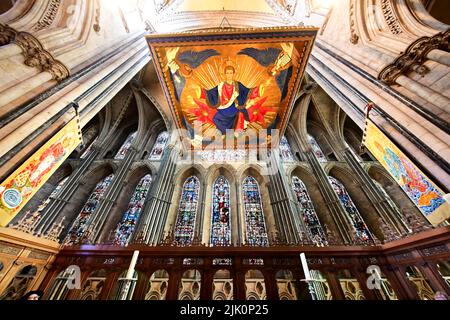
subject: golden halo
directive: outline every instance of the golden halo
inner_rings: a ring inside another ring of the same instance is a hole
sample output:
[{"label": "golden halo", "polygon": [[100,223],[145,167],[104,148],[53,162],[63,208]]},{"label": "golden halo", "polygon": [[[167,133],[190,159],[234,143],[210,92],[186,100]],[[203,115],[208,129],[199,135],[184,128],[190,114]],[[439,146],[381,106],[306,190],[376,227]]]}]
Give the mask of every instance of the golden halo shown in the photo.
[{"label": "golden halo", "polygon": [[232,61],[229,57],[222,63],[220,71],[223,78],[225,75],[225,69],[230,66],[234,68],[235,72],[235,76],[238,72],[237,67],[238,67],[236,62]]}]

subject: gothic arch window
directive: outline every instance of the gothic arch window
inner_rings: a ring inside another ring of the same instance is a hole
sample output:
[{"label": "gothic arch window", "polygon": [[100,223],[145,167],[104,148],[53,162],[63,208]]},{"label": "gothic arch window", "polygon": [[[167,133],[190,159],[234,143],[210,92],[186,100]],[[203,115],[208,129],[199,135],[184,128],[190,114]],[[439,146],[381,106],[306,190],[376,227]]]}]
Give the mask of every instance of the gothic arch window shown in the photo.
[{"label": "gothic arch window", "polygon": [[368,241],[372,239],[372,237],[369,230],[347,191],[343,185],[340,181],[333,177],[329,177],[329,180],[335,192],[338,196],[341,203],[345,210],[349,218],[358,238],[364,241]]},{"label": "gothic arch window", "polygon": [[199,199],[200,183],[199,179],[195,176],[191,176],[184,182],[181,195],[178,212],[175,228],[174,234],[174,238],[177,243],[183,245],[189,245],[191,242],[194,236],[195,227],[198,204]]},{"label": "gothic arch window", "polygon": [[81,238],[86,231],[90,222],[92,216],[99,204],[101,199],[104,195],[112,182],[115,174],[111,174],[105,178],[97,184],[78,216],[69,232],[67,240],[69,243],[77,240]]},{"label": "gothic arch window", "polygon": [[295,195],[300,206],[303,221],[308,229],[309,235],[314,242],[318,244],[323,243],[326,239],[325,233],[321,225],[313,204],[310,197],[305,184],[296,175],[292,179],[292,187]]},{"label": "gothic arch window", "polygon": [[135,138],[136,138],[137,132],[134,132],[130,134],[129,135],[117,153],[114,159],[119,160],[120,160],[124,159],[130,148]]},{"label": "gothic arch window", "polygon": [[296,160],[295,159],[293,155],[291,147],[288,140],[284,135],[283,137],[281,138],[279,150],[280,148],[280,154],[283,161],[288,162],[293,162]]},{"label": "gothic arch window", "polygon": [[254,177],[249,176],[244,179],[242,187],[243,187],[243,198],[245,218],[247,243],[252,246],[268,246],[268,238],[265,220],[262,206],[260,189],[258,183]]},{"label": "gothic arch window", "polygon": [[145,200],[149,191],[152,181],[152,176],[149,174],[142,178],[136,187],[134,192],[131,198],[127,209],[124,213],[122,219],[119,223],[115,231],[114,244],[122,246],[126,246],[128,243],[134,231],[139,218],[144,206]]},{"label": "gothic arch window", "polygon": [[149,157],[149,160],[157,161],[161,160],[162,157],[166,146],[169,139],[169,134],[166,130],[158,136]]},{"label": "gothic arch window", "polygon": [[308,134],[308,141],[316,157],[319,161],[320,162],[327,162],[327,158],[319,145],[314,137]]},{"label": "gothic arch window", "polygon": [[227,179],[223,176],[219,176],[216,180],[213,185],[212,213],[211,226],[211,244],[214,246],[224,246],[231,245],[231,222],[230,215],[231,217],[230,206],[230,185]]}]

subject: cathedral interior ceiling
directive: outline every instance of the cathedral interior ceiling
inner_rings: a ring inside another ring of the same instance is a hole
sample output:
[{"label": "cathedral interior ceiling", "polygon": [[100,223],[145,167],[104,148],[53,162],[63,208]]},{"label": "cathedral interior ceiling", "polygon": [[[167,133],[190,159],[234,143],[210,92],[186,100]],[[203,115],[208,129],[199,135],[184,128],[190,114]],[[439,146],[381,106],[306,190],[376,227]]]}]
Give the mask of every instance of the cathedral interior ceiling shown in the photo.
[{"label": "cathedral interior ceiling", "polygon": [[[272,143],[270,139],[260,138],[271,134],[271,129],[277,129],[279,134],[284,133],[291,113],[296,94],[299,89],[306,65],[311,52],[317,29],[296,27],[295,28],[261,29],[222,29],[220,33],[212,31],[204,32],[161,35],[152,35],[147,37],[156,70],[165,94],[174,121],[188,147],[200,148],[215,142],[221,143],[225,136],[231,134],[234,140],[234,146],[245,143],[249,147],[261,146],[267,142]],[[149,83],[153,88],[156,83]]]}]

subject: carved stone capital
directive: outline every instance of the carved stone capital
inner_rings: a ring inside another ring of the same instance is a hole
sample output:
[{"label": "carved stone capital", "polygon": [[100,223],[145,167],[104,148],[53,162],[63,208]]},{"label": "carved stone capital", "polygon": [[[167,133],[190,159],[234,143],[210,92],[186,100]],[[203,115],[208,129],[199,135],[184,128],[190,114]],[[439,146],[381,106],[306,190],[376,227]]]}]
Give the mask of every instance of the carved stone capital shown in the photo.
[{"label": "carved stone capital", "polygon": [[416,40],[407,48],[405,53],[402,54],[382,70],[378,76],[378,79],[390,85],[394,84],[396,80],[399,76],[407,73],[412,70],[413,70],[422,75],[426,74],[429,70],[423,64],[427,59],[426,57],[429,52],[435,49],[440,49],[448,51],[449,47],[450,30],[445,31],[447,32],[437,34],[431,37],[423,37]]},{"label": "carved stone capital", "polygon": [[24,64],[30,67],[34,67],[38,68],[43,72],[45,71],[50,73],[53,79],[59,82],[70,76],[70,72],[66,66],[62,63],[54,58],[49,52],[45,50],[39,40],[32,35],[26,32],[18,32],[14,40],[15,43],[22,48],[25,59]]},{"label": "carved stone capital", "polygon": [[6,45],[12,43],[15,38],[17,34],[17,31],[7,25],[3,24],[0,24],[0,46]]}]

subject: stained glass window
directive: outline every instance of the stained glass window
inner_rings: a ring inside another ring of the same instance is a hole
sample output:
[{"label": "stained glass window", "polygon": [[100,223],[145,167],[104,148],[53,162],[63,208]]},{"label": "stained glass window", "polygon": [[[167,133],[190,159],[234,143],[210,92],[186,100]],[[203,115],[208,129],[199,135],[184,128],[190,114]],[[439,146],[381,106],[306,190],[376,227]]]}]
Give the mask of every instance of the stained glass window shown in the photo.
[{"label": "stained glass window", "polygon": [[92,214],[94,213],[97,208],[99,204],[101,199],[104,195],[111,183],[114,177],[114,174],[111,174],[98,183],[85,204],[74,223],[68,235],[68,240],[75,241],[81,237],[87,229],[91,219]]},{"label": "stained glass window", "polygon": [[230,189],[230,185],[227,179],[223,176],[219,176],[216,180],[213,186],[213,197],[212,201],[213,205],[212,209],[211,232],[211,244],[214,246],[224,246],[231,245],[231,230]]},{"label": "stained glass window", "polygon": [[120,160],[124,159],[130,148],[137,134],[137,132],[133,132],[135,133],[131,133],[127,138],[124,143],[119,150],[114,159],[119,160]]},{"label": "stained glass window", "polygon": [[194,237],[195,226],[199,197],[200,184],[199,179],[195,176],[190,176],[185,182],[183,186],[179,206],[177,218],[175,227],[174,238],[177,243],[181,245],[189,245]]},{"label": "stained glass window", "polygon": [[279,147],[282,160],[286,162],[292,162],[295,160],[288,140],[284,135],[281,139],[280,143],[280,147]]},{"label": "stained glass window", "polygon": [[152,178],[150,174],[143,177],[138,184],[131,198],[127,209],[123,215],[121,222],[118,225],[115,232],[114,244],[123,246],[127,245],[134,231],[145,203],[146,198],[152,182]]},{"label": "stained glass window", "polygon": [[243,180],[243,194],[246,228],[247,244],[254,246],[268,246],[268,238],[262,205],[259,185],[255,178],[249,176]]},{"label": "stained glass window", "polygon": [[320,162],[327,162],[327,159],[321,148],[314,137],[310,135],[308,135],[308,141],[315,155],[319,161]]},{"label": "stained glass window", "polygon": [[168,132],[164,131],[158,137],[154,145],[151,153],[149,157],[149,160],[157,161],[161,160],[165,148],[169,139],[169,136]]},{"label": "stained glass window", "polygon": [[349,217],[358,237],[363,241],[367,241],[372,239],[371,235],[364,221],[345,188],[340,181],[333,177],[329,177],[329,180],[339,198],[341,203]]},{"label": "stained glass window", "polygon": [[296,175],[292,179],[292,186],[298,202],[300,206],[303,221],[308,229],[310,238],[317,244],[323,243],[326,239],[325,233],[321,225],[318,217],[306,187],[304,183]]}]

